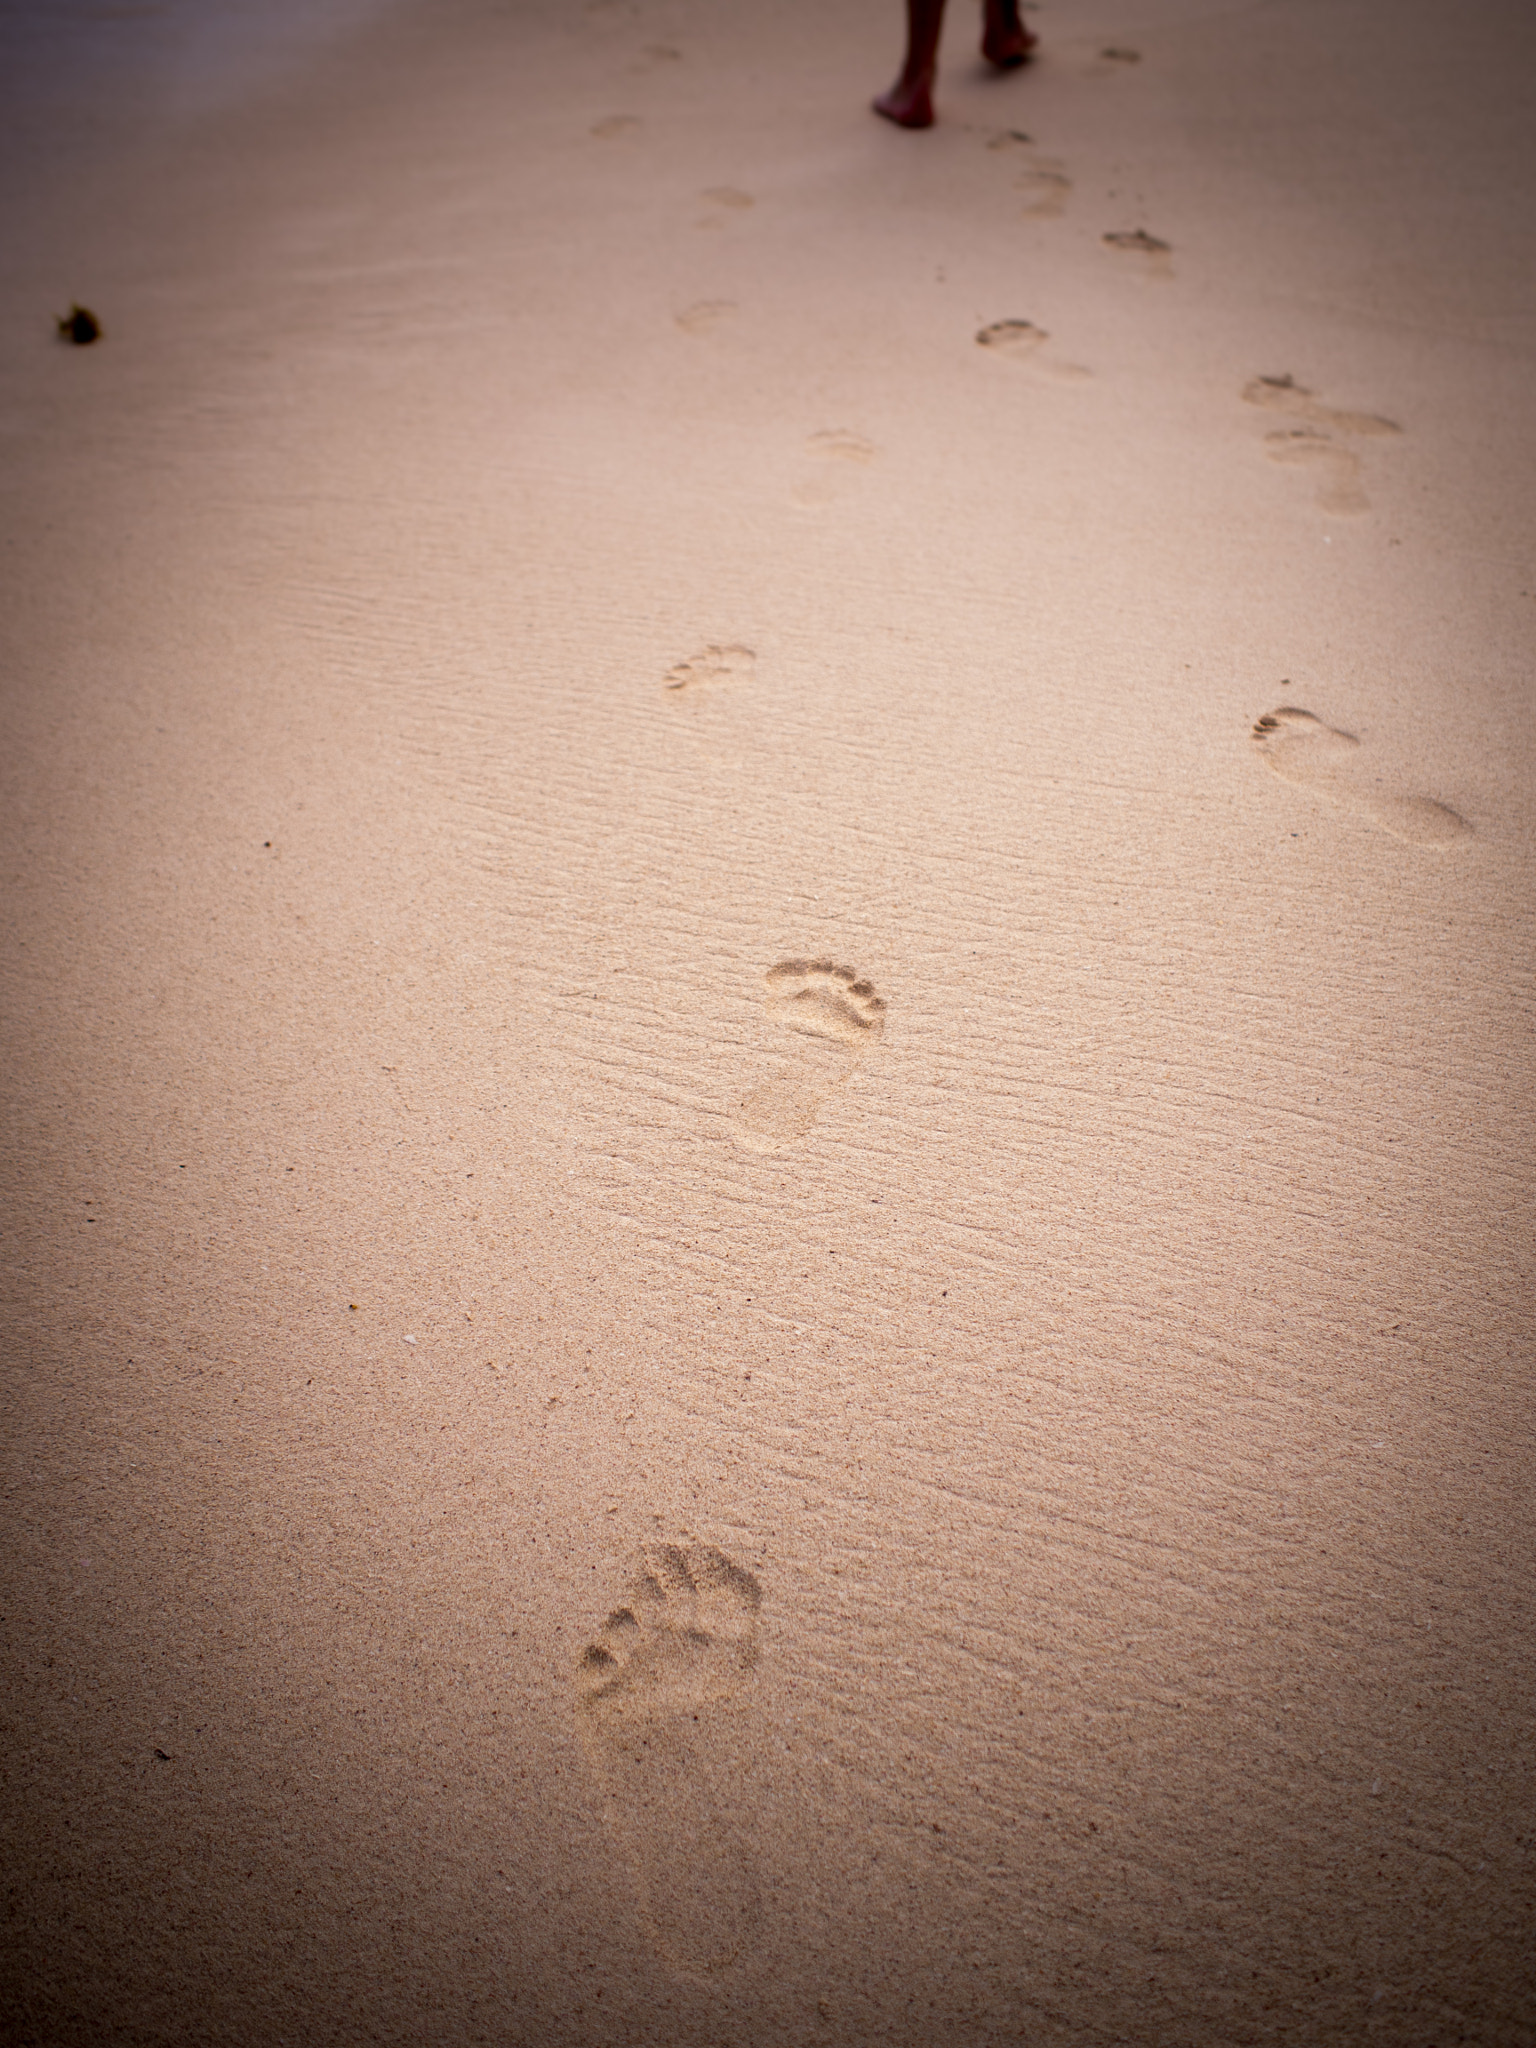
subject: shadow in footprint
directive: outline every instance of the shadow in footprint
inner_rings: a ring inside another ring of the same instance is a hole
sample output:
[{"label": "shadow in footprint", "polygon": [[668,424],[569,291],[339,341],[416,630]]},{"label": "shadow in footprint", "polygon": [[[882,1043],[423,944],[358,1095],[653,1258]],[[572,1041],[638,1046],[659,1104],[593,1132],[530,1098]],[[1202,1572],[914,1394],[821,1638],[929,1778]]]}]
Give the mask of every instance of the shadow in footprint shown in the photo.
[{"label": "shadow in footprint", "polygon": [[1441,847],[1470,836],[1472,828],[1457,812],[1425,796],[1382,790],[1365,780],[1360,757],[1360,743],[1353,735],[1331,728],[1306,710],[1283,705],[1259,717],[1251,735],[1272,773],[1368,820],[1409,844]]},{"label": "shadow in footprint", "polygon": [[761,1589],[757,1578],[713,1546],[665,1546],[648,1551],[627,1599],[609,1617],[577,1663],[576,1704],[584,1748],[603,1790],[608,1818],[634,1873],[645,1914],[657,1946],[673,1967],[699,1976],[721,1971],[755,1943],[762,1920],[762,1893],[752,1852],[750,1818],[743,1805],[742,1728],[738,1701],[757,1664]]},{"label": "shadow in footprint", "polygon": [[868,981],[829,960],[790,959],[776,964],[767,974],[767,1006],[776,1023],[798,1036],[792,1063],[751,1091],[738,1106],[735,1122],[736,1142],[757,1153],[775,1153],[800,1139],[811,1128],[821,1102],[850,1078],[864,1055],[883,1033],[885,1005]]}]

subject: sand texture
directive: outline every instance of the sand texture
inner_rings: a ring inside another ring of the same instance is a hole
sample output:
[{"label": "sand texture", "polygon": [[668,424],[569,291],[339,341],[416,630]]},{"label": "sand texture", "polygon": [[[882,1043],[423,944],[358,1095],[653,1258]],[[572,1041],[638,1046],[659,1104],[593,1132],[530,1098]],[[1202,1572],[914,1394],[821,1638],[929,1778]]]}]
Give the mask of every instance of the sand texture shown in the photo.
[{"label": "sand texture", "polygon": [[[1003,78],[976,62],[974,8],[954,0],[931,131],[901,132],[868,112],[900,56],[897,0],[284,0],[20,1],[0,18],[0,356],[6,1053],[3,1645],[5,1930],[0,2039],[19,2048],[507,2048],[1536,2046],[1532,1216],[1536,753],[1536,15],[1510,0],[1085,0],[1038,6],[1039,60]],[[103,330],[80,346],[56,330],[78,302]]]}]

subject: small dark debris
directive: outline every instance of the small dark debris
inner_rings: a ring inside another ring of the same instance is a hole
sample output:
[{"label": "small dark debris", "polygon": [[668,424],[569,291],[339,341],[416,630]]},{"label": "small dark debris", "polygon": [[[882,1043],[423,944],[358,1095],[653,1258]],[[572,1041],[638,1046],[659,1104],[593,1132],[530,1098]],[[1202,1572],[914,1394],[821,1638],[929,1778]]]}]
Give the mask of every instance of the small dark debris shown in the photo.
[{"label": "small dark debris", "polygon": [[73,304],[69,315],[60,317],[57,322],[59,337],[79,346],[89,345],[102,337],[102,327],[93,312],[77,304]]},{"label": "small dark debris", "polygon": [[1099,52],[1101,60],[1130,64],[1140,63],[1142,54],[1134,49],[1119,47],[1105,47]]},{"label": "small dark debris", "polygon": [[164,1761],[170,1761],[172,1760],[168,1753],[157,1747],[154,1751],[154,1756],[158,1759]]},{"label": "small dark debris", "polygon": [[1170,252],[1171,245],[1141,229],[1129,232],[1118,231],[1104,234],[1102,239],[1105,244],[1114,248],[1150,254]]}]

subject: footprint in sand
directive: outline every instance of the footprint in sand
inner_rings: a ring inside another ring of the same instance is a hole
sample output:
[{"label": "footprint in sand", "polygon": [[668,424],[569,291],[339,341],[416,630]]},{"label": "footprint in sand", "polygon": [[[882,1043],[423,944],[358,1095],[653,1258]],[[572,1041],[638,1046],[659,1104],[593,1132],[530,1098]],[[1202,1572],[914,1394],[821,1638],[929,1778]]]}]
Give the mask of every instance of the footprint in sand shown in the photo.
[{"label": "footprint in sand", "polygon": [[1383,791],[1369,781],[1361,766],[1359,741],[1352,735],[1332,728],[1302,708],[1282,706],[1259,717],[1251,733],[1269,769],[1281,779],[1307,789],[1342,808],[1357,813],[1404,841],[1423,846],[1444,846],[1469,836],[1472,828],[1457,812],[1427,797]]},{"label": "footprint in sand", "polygon": [[742,1791],[740,1696],[758,1660],[759,1580],[716,1548],[668,1546],[648,1551],[627,1600],[615,1609],[579,1658],[575,1697],[584,1748],[601,1783],[611,1824],[631,1865],[654,1940],[674,1967],[702,1976],[722,1969],[754,1944],[763,1913]]},{"label": "footprint in sand", "polygon": [[1315,473],[1317,484],[1316,503],[1333,514],[1356,514],[1370,510],[1370,501],[1360,483],[1360,457],[1316,428],[1305,426],[1268,433],[1265,437],[1265,448],[1270,460],[1288,466],[1303,467]]},{"label": "footprint in sand", "polygon": [[1398,423],[1382,416],[1334,408],[1324,404],[1289,374],[1277,377],[1263,376],[1253,378],[1241,393],[1246,402],[1304,420],[1316,426],[1359,436],[1394,436],[1404,431]]},{"label": "footprint in sand", "polygon": [[737,310],[736,302],[727,300],[706,300],[695,303],[675,316],[677,326],[689,335],[702,336],[710,333]]},{"label": "footprint in sand", "polygon": [[700,686],[748,679],[754,671],[756,658],[754,650],[740,643],[711,644],[667,671],[663,686],[669,691],[693,690]]},{"label": "footprint in sand", "polygon": [[646,75],[659,67],[664,67],[680,61],[683,53],[678,47],[665,44],[653,44],[643,48],[637,59],[627,68],[632,75]]},{"label": "footprint in sand", "polygon": [[807,438],[806,451],[817,463],[817,473],[802,480],[791,489],[791,501],[802,506],[817,506],[826,504],[843,494],[852,472],[869,465],[879,453],[875,444],[853,430],[839,428],[818,431]]},{"label": "footprint in sand", "polygon": [[1044,346],[1050,339],[1049,334],[1028,320],[1011,319],[994,322],[978,331],[975,338],[977,344],[992,351],[1002,358],[1027,368],[1033,373],[1059,381],[1081,380],[1091,374],[1085,366],[1061,360],[1045,353]]},{"label": "footprint in sand", "polygon": [[760,1153],[774,1153],[802,1138],[812,1125],[821,1102],[851,1077],[865,1053],[883,1034],[885,1005],[868,981],[829,960],[790,959],[778,963],[767,972],[767,1006],[776,1023],[798,1036],[793,1062],[750,1092],[737,1106],[734,1136],[745,1149]]},{"label": "footprint in sand", "polygon": [[696,220],[695,224],[699,229],[719,230],[725,227],[729,214],[750,209],[756,204],[753,196],[737,188],[726,186],[706,188],[699,196],[714,210]]},{"label": "footprint in sand", "polygon": [[1174,276],[1171,260],[1172,245],[1142,229],[1105,232],[1100,239],[1105,246],[1119,253],[1138,258],[1145,277],[1154,281],[1166,281]]},{"label": "footprint in sand", "polygon": [[1005,152],[1018,158],[1019,168],[1016,184],[1027,197],[1022,211],[1025,218],[1053,218],[1061,215],[1073,185],[1061,161],[1035,152],[1030,136],[1022,131],[1006,130],[992,136],[986,146],[991,151]]},{"label": "footprint in sand", "polygon": [[1265,435],[1265,450],[1272,461],[1313,470],[1318,483],[1317,502],[1328,512],[1347,514],[1368,511],[1370,502],[1360,483],[1361,458],[1338,437],[1377,437],[1401,434],[1398,423],[1380,416],[1329,407],[1288,374],[1276,377],[1263,376],[1252,379],[1242,392],[1245,402],[1289,416],[1302,424]]}]

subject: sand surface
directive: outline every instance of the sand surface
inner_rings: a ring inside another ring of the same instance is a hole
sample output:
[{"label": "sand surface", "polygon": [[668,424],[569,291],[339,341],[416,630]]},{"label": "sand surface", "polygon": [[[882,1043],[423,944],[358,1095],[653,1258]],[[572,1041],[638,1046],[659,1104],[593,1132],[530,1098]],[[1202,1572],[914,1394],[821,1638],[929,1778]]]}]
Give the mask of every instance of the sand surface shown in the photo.
[{"label": "sand surface", "polygon": [[[369,9],[42,6],[5,14],[0,279],[5,989],[4,2041],[52,2044],[1183,2044],[1536,2042],[1532,1477],[1532,941],[1536,915],[1536,16],[1512,0],[1084,0],[1039,7],[1040,61],[1006,80],[983,74],[958,0],[931,133],[901,134],[865,111],[900,54],[891,0],[415,0]],[[89,349],[52,334],[74,298],[106,329]]]}]

